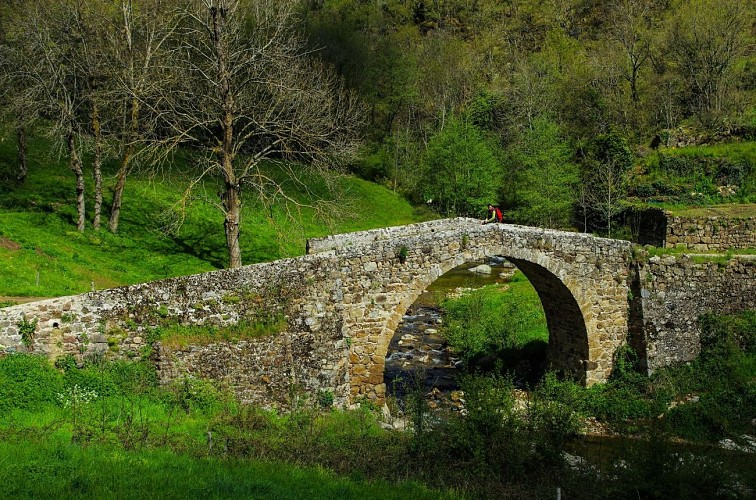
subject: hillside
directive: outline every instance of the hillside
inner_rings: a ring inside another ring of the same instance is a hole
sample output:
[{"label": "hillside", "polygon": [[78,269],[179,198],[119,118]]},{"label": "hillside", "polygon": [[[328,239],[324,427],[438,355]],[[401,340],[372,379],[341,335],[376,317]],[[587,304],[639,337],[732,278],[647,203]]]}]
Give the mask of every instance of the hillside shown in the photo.
[{"label": "hillside", "polygon": [[[16,168],[15,142],[7,136],[0,144],[0,295],[6,303],[12,297],[49,297],[87,292],[94,286],[98,289],[223,268],[227,259],[221,213],[213,206],[215,189],[209,185],[197,193],[186,212],[184,222],[177,231],[166,231],[176,217],[175,205],[185,189],[191,169],[180,157],[160,173],[136,173],[128,180],[121,226],[116,236],[105,229],[95,232],[91,226],[92,181],[87,178],[88,226],[83,234],[76,232],[74,177],[46,140],[37,138],[29,142],[29,177],[23,185],[16,185],[9,174]],[[297,212],[296,207],[279,204],[267,213],[250,201],[243,214],[241,243],[244,263],[248,264],[304,254],[306,238],[328,234],[416,222],[434,217],[430,212],[418,212],[398,195],[378,185],[346,175],[337,181],[340,192],[336,207],[344,209],[329,221],[316,217],[313,208],[300,208],[298,221],[286,216],[285,211]],[[304,204],[312,205],[317,195],[336,198],[324,190],[322,179],[310,179],[308,194],[289,182],[287,195]],[[105,215],[107,211],[115,165],[105,165]]]}]

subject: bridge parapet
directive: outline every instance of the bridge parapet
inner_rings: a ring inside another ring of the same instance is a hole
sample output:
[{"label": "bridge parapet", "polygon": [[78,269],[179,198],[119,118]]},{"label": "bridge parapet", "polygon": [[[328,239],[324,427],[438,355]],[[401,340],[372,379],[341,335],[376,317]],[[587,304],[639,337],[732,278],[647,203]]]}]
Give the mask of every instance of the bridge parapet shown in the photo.
[{"label": "bridge parapet", "polygon": [[464,225],[468,226],[481,221],[471,218],[458,217],[460,218],[440,219],[409,225],[388,227],[363,231],[330,235],[325,237],[309,239],[307,243],[307,254],[314,254],[332,251],[343,250],[347,248],[369,246],[381,241],[388,241],[399,238],[405,239],[414,235],[439,233],[449,231],[455,231]]}]

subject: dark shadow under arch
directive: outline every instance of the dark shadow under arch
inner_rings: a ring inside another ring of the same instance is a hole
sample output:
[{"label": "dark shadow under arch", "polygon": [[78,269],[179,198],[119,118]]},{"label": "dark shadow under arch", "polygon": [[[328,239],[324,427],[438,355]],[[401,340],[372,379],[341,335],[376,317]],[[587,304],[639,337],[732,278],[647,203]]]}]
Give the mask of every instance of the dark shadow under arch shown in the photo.
[{"label": "dark shadow under arch", "polygon": [[587,330],[583,314],[572,293],[559,278],[542,266],[522,259],[506,257],[523,272],[538,293],[546,318],[549,333],[548,362],[551,368],[572,376],[581,383],[585,383],[589,360],[589,350]]}]

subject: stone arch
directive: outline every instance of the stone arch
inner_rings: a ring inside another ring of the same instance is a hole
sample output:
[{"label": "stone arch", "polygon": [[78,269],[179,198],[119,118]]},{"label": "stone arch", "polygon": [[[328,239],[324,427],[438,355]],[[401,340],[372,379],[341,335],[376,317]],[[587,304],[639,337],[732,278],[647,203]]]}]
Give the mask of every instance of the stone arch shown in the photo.
[{"label": "stone arch", "polygon": [[[571,374],[579,381],[585,382],[587,365],[589,358],[589,341],[585,315],[578,302],[581,290],[572,290],[570,279],[565,282],[560,276],[569,276],[568,272],[543,253],[524,249],[508,249],[487,247],[464,253],[435,264],[426,271],[416,275],[401,298],[389,313],[387,320],[382,327],[367,378],[375,387],[376,396],[380,397],[384,394],[383,377],[389,344],[401,319],[408,309],[417,299],[436,279],[457,266],[494,255],[504,256],[518,267],[536,289],[545,313],[549,333],[548,362],[555,369]],[[363,387],[356,392],[354,386],[352,393],[370,394]]]},{"label": "stone arch", "polygon": [[589,346],[588,331],[583,313],[573,293],[564,282],[546,268],[525,260],[513,258],[509,258],[525,275],[538,293],[546,318],[549,333],[548,362],[552,368],[571,374],[583,384],[586,379],[586,363],[589,358]]}]

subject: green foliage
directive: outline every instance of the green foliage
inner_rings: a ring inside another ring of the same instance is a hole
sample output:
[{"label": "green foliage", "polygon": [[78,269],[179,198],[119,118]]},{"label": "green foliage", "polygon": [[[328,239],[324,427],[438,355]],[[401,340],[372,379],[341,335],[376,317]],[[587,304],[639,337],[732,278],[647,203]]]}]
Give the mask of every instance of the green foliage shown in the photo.
[{"label": "green foliage", "polygon": [[62,390],[63,382],[60,376],[44,357],[28,354],[12,354],[0,358],[0,415],[7,414],[12,410],[38,410],[48,403],[54,403],[56,399],[56,394]]},{"label": "green foliage", "polygon": [[607,164],[612,164],[619,172],[626,173],[632,168],[634,161],[634,157],[628,143],[627,139],[615,131],[600,134],[591,140],[589,147],[589,154],[591,159],[597,162]]},{"label": "green foliage", "polygon": [[[49,158],[50,142],[36,136],[29,140],[29,177],[23,185],[0,184],[0,288],[6,296],[61,296],[91,291],[93,282],[98,289],[208,271],[225,265],[225,240],[222,223],[213,205],[218,187],[207,185],[183,214],[175,211],[194,167],[183,155],[177,154],[160,180],[135,172],[127,184],[119,234],[106,231],[77,233],[72,224],[74,177],[67,174],[64,162]],[[428,211],[417,211],[399,195],[379,186],[354,177],[342,177],[333,181],[343,195],[338,202],[340,216],[329,223],[316,216],[317,209],[276,204],[272,212],[252,203],[244,210],[241,243],[244,263],[254,263],[303,254],[306,238],[341,232],[411,223],[438,217]],[[305,186],[287,180],[284,171],[272,165],[265,165],[267,173],[285,185],[289,195],[303,205],[313,207],[318,199],[333,200],[334,194],[326,189],[324,179],[314,176],[308,178]],[[7,130],[3,130],[0,146],[0,170],[15,164],[16,150]],[[112,186],[116,165],[108,162],[105,167],[105,192]],[[294,223],[286,214],[298,211],[302,218]],[[181,227],[171,225],[183,217]],[[87,184],[88,200],[94,195]]]},{"label": "green foliage", "polygon": [[511,289],[503,294],[498,286],[487,287],[474,291],[459,298],[444,301],[442,305],[446,313],[446,327],[444,334],[448,339],[450,344],[462,359],[469,363],[486,356],[496,356],[506,349],[521,348],[535,342],[544,342],[549,338],[544,314],[538,295],[524,276],[518,273],[522,278],[515,277],[509,285]]},{"label": "green foliage", "polygon": [[409,255],[409,251],[407,247],[403,246],[399,249],[398,256],[400,263],[404,263]]},{"label": "green foliage", "polygon": [[451,427],[442,431],[455,446],[455,451],[463,461],[472,461],[478,468],[491,471],[498,470],[506,477],[512,477],[523,471],[532,458],[525,419],[515,411],[512,379],[493,374],[489,376],[469,375],[460,378],[460,388],[464,392],[468,414],[464,419],[453,421]]},{"label": "green foliage", "polygon": [[502,96],[482,89],[471,101],[466,111],[466,117],[475,126],[484,131],[494,131],[501,130],[504,125],[503,120],[504,104]]},{"label": "green foliage", "polygon": [[321,390],[318,394],[318,405],[322,408],[326,409],[332,407],[334,403],[334,395],[332,391],[328,390]]},{"label": "green foliage", "polygon": [[642,168],[632,174],[630,180],[631,194],[644,200],[668,203],[680,203],[697,206],[718,203],[745,203],[752,202],[756,193],[756,143],[750,142],[735,143],[661,150],[650,155],[644,160]]},{"label": "green foliage", "polygon": [[509,169],[515,182],[509,186],[510,197],[515,200],[516,206],[510,213],[515,220],[520,223],[544,227],[565,228],[570,226],[575,199],[575,187],[578,181],[578,167],[572,162],[569,144],[563,137],[557,123],[544,119],[536,119],[530,128],[525,131],[511,153],[511,164]]},{"label": "green foliage", "polygon": [[237,343],[243,340],[275,335],[281,332],[286,326],[286,320],[282,313],[265,313],[253,318],[241,320],[235,324],[226,326],[204,325],[183,325],[176,323],[166,323],[154,329],[151,336],[155,340],[159,340],[165,346],[175,348],[185,348],[190,345],[206,345],[218,342],[226,342]]},{"label": "green foliage", "polygon": [[547,377],[538,385],[532,393],[527,409],[529,429],[537,453],[552,464],[558,464],[562,462],[565,448],[568,441],[582,432],[582,415],[576,411],[576,407],[562,401],[552,398],[552,388],[548,386],[554,383],[556,379]]},{"label": "green foliage", "polygon": [[19,332],[21,336],[22,344],[28,349],[32,349],[33,347],[36,329],[39,320],[35,317],[32,321],[28,321],[25,314],[17,325]]},{"label": "green foliage", "polygon": [[[750,422],[756,417],[756,386],[753,376],[756,371],[756,312],[748,311],[739,315],[706,315],[701,318],[702,332],[702,351],[699,358],[686,368],[679,368],[674,371],[674,388],[682,397],[693,393],[699,396],[672,409],[666,419],[667,427],[687,439],[700,440],[717,440],[727,436],[735,436],[748,431]],[[664,380],[665,384],[672,385],[669,380]]]},{"label": "green foliage", "polygon": [[458,117],[449,121],[444,129],[436,133],[431,139],[421,162],[423,182],[422,189],[424,198],[431,201],[444,215],[457,215],[480,216],[488,203],[495,203],[502,178],[502,168],[497,156],[497,148],[491,141],[487,140],[475,126]]},{"label": "green foliage", "polygon": [[175,381],[169,389],[168,398],[169,404],[177,406],[183,410],[187,414],[198,411],[203,412],[209,412],[220,408],[225,399],[223,394],[211,381],[188,376]]},{"label": "green foliage", "polygon": [[80,368],[72,356],[68,355],[55,361],[55,366],[63,371],[63,381],[67,387],[79,386],[84,389],[94,391],[102,397],[117,396],[124,396],[136,393],[142,393],[157,387],[157,378],[154,365],[146,362],[108,361],[86,361]]},{"label": "green foliage", "polygon": [[83,447],[57,441],[33,443],[0,443],[0,474],[6,479],[0,486],[0,496],[7,498],[40,497],[44,496],[53,497],[105,498],[115,496],[129,498],[180,496],[184,498],[217,497],[230,498],[341,498],[346,499],[377,498],[395,499],[410,498],[427,499],[456,497],[450,493],[441,493],[412,482],[371,481],[342,477],[320,467],[304,467],[263,460],[253,460],[212,458],[173,453],[168,449],[125,451],[99,445]]}]

